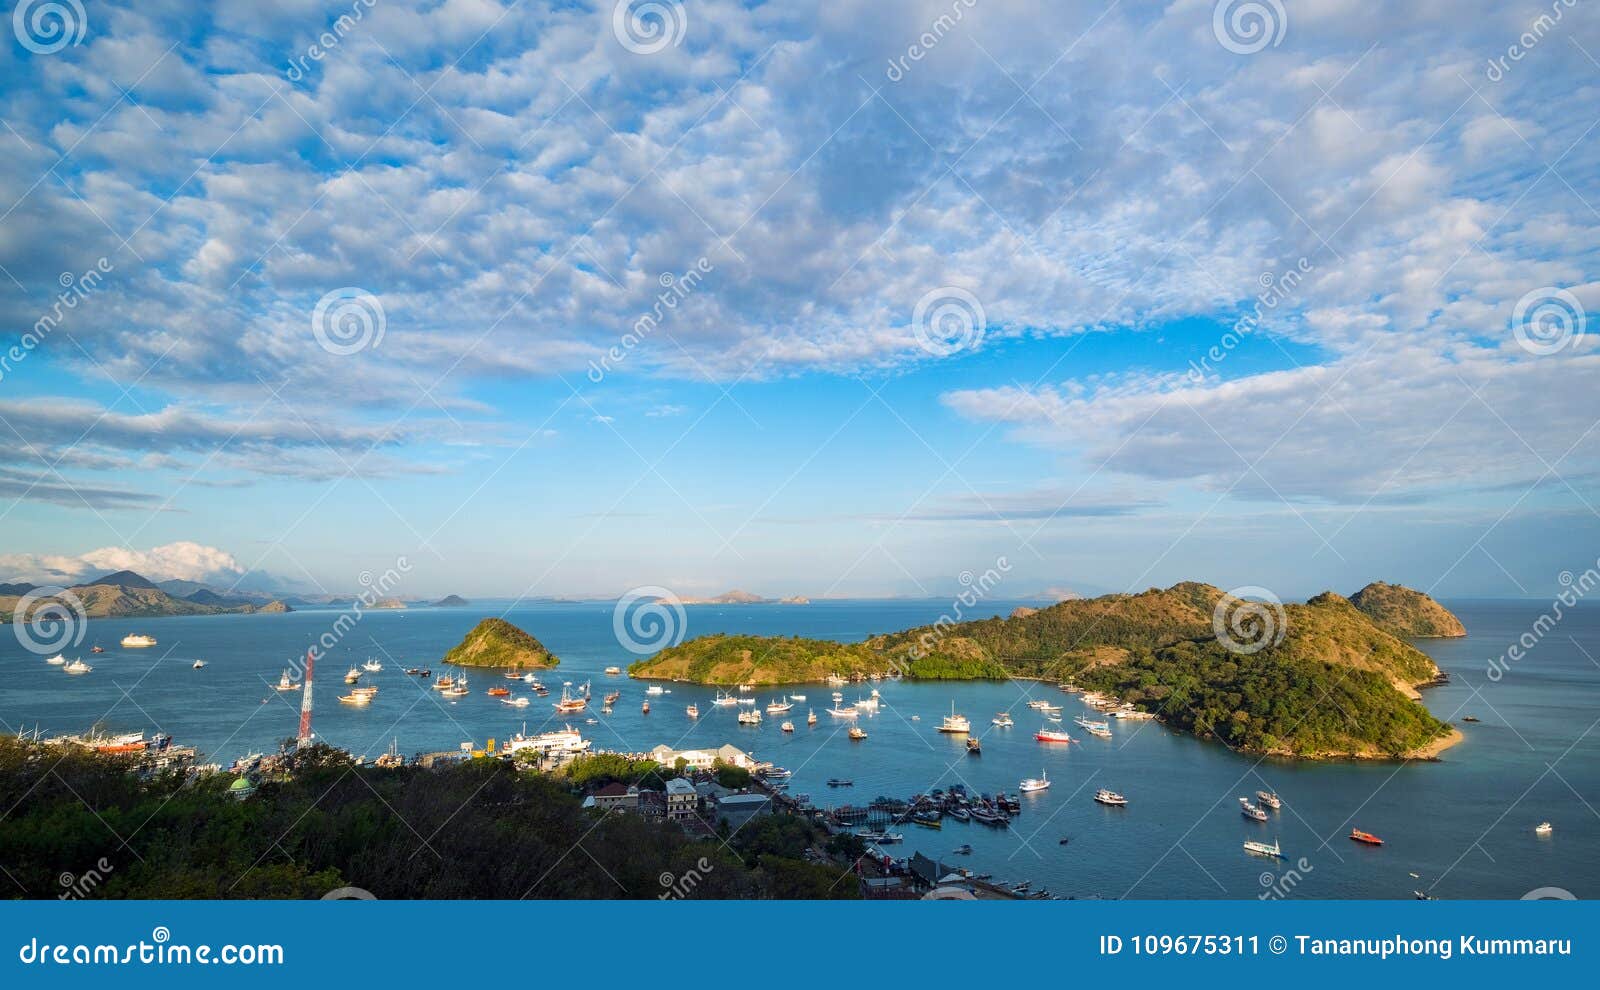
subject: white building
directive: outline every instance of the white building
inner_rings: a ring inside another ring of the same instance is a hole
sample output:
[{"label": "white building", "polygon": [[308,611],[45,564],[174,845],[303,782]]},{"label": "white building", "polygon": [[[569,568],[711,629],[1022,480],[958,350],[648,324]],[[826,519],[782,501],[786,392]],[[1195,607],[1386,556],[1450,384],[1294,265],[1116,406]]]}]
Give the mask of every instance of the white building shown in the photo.
[{"label": "white building", "polygon": [[752,769],[760,765],[753,757],[731,745],[724,745],[715,749],[695,749],[675,750],[665,745],[660,745],[648,752],[648,757],[664,767],[675,767],[680,758],[690,767],[697,770],[709,770],[717,762],[746,769]]},{"label": "white building", "polygon": [[698,814],[699,796],[695,789],[686,779],[674,778],[666,782],[666,812],[668,820],[682,820],[694,818]]}]

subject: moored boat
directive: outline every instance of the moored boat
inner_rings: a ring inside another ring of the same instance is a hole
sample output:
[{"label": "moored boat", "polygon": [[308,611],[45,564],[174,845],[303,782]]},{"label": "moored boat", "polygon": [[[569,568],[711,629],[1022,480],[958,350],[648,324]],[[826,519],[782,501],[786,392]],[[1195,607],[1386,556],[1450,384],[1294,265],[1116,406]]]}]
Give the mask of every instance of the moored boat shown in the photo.
[{"label": "moored boat", "polygon": [[1371,833],[1360,830],[1353,827],[1350,834],[1351,839],[1360,843],[1379,846],[1383,845],[1383,840],[1379,837]]},{"label": "moored boat", "polygon": [[691,704],[686,707],[686,713],[689,718],[694,719],[698,718],[700,713],[697,705]]},{"label": "moored boat", "polygon": [[1128,802],[1124,796],[1112,790],[1100,788],[1094,796],[1094,800],[1099,803],[1110,806],[1126,806]]},{"label": "moored boat", "polygon": [[992,721],[992,724],[997,727],[1011,727],[1015,724],[1008,712],[999,712]]},{"label": "moored boat", "polygon": [[1019,790],[1024,793],[1028,793],[1042,791],[1048,789],[1051,785],[1046,771],[1041,770],[1041,778],[1030,778],[1022,780],[1019,785]]},{"label": "moored boat", "polygon": [[972,755],[981,755],[981,744],[978,737],[969,735],[966,740],[965,745],[966,751]]},{"label": "moored boat", "polygon": [[1250,840],[1244,841],[1243,848],[1248,853],[1275,858],[1283,858],[1278,841],[1275,839],[1272,844]]},{"label": "moored boat", "polygon": [[1036,741],[1051,743],[1073,743],[1073,738],[1064,730],[1060,730],[1042,727],[1035,733]]},{"label": "moored boat", "polygon": [[787,721],[781,722],[780,730],[786,733],[793,733],[795,730],[794,722],[785,720]]},{"label": "moored boat", "polygon": [[1265,790],[1257,790],[1256,796],[1261,805],[1274,810],[1281,810],[1283,803],[1280,797],[1273,792]]},{"label": "moored boat", "polygon": [[130,634],[125,636],[121,639],[120,644],[123,648],[146,648],[153,647],[158,644],[155,638],[147,635],[137,634]]},{"label": "moored boat", "polygon": [[299,690],[301,686],[299,682],[293,677],[290,669],[285,669],[282,673],[278,682],[275,686],[275,689],[281,692],[285,692]]},{"label": "moored boat", "polygon": [[1546,821],[1537,825],[1534,830],[1536,835],[1548,835],[1553,833],[1553,823]]},{"label": "moored boat", "polygon": [[863,740],[867,738],[867,733],[858,726],[852,726],[848,732],[848,737],[852,740]]},{"label": "moored boat", "polygon": [[956,713],[954,700],[951,706],[951,714],[943,717],[938,731],[942,733],[965,734],[970,732],[970,722],[966,716]]},{"label": "moored boat", "polygon": [[89,673],[93,668],[79,658],[65,664],[62,668],[64,672],[70,675],[79,675]]},{"label": "moored boat", "polygon": [[52,665],[65,665],[67,661],[63,654],[59,653],[54,656],[50,657],[45,660],[46,663]]}]

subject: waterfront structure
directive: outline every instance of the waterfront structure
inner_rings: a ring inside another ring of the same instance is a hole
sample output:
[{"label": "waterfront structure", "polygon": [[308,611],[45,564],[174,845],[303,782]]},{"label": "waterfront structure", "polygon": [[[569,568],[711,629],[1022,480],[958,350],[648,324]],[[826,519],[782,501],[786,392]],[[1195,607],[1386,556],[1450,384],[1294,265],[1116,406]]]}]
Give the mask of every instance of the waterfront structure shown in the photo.
[{"label": "waterfront structure", "polygon": [[759,762],[743,751],[731,745],[724,745],[715,749],[693,749],[677,750],[665,745],[659,745],[647,753],[648,757],[660,765],[673,768],[679,759],[684,760],[687,766],[697,770],[710,770],[716,762],[749,770],[760,766]]}]

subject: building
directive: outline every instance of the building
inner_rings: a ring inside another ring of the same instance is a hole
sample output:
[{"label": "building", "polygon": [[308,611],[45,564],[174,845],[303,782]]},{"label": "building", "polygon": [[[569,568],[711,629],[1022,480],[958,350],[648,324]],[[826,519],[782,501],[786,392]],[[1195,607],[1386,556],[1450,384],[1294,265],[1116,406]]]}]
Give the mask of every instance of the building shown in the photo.
[{"label": "building", "polygon": [[613,782],[588,796],[583,803],[584,807],[604,812],[613,811],[638,811],[640,806],[639,788],[632,786],[626,786],[618,782]]},{"label": "building", "polygon": [[665,745],[659,745],[647,753],[648,757],[664,767],[675,767],[679,759],[684,760],[688,767],[698,770],[709,770],[717,762],[749,770],[759,766],[759,762],[746,753],[731,745],[724,745],[715,749],[695,749],[677,750]]},{"label": "building", "polygon": [[680,777],[666,781],[666,817],[670,820],[677,821],[690,820],[698,817],[699,805],[699,796],[692,784]]},{"label": "building", "polygon": [[759,793],[736,793],[717,796],[709,807],[709,819],[719,824],[725,820],[730,829],[737,830],[755,816],[772,813],[772,801],[768,795]]}]

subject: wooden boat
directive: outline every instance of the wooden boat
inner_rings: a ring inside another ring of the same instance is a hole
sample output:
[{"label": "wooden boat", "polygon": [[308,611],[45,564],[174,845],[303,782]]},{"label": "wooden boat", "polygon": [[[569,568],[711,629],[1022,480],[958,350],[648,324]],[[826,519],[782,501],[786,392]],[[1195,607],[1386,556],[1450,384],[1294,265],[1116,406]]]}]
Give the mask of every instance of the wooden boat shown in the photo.
[{"label": "wooden boat", "polygon": [[818,718],[813,710],[808,710],[807,722],[808,726],[817,724]]},{"label": "wooden boat", "polygon": [[1122,794],[1103,788],[1098,790],[1094,796],[1094,800],[1098,803],[1109,806],[1122,807],[1127,805],[1127,800]]},{"label": "wooden boat", "polygon": [[488,689],[487,694],[492,697],[508,697],[511,693],[509,688],[499,686]]},{"label": "wooden boat", "polygon": [[367,694],[362,694],[352,693],[344,696],[339,696],[338,700],[342,703],[352,705],[364,705],[370,703],[371,699],[371,695]]},{"label": "wooden boat", "polygon": [[852,740],[863,740],[867,738],[867,733],[858,726],[852,726],[848,732],[848,737]]},{"label": "wooden boat", "polygon": [[648,701],[644,701],[641,708],[641,712],[646,715],[650,713],[650,705]]},{"label": "wooden boat", "polygon": [[967,752],[972,755],[981,755],[981,744],[977,736],[968,736],[966,740],[965,747]]},{"label": "wooden boat", "polygon": [[784,721],[780,727],[781,731],[788,733],[792,733],[795,731],[795,727],[792,721]]},{"label": "wooden boat", "polygon": [[691,704],[687,706],[686,711],[687,716],[692,719],[697,719],[700,713],[697,705]]}]

